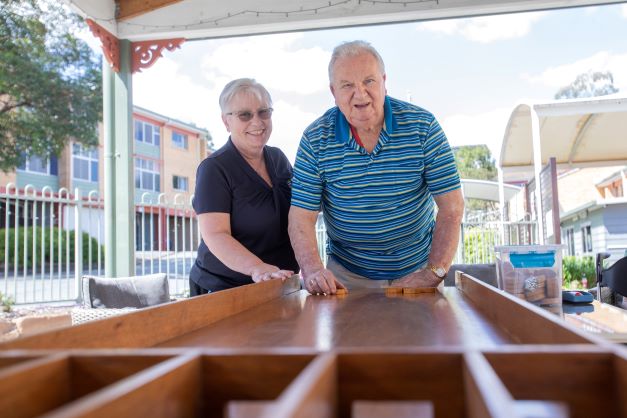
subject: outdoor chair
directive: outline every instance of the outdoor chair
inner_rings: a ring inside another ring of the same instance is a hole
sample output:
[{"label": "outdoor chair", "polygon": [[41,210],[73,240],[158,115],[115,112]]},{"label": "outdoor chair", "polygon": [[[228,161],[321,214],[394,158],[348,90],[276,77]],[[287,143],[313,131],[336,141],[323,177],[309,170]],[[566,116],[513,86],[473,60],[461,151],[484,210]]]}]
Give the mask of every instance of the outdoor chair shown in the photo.
[{"label": "outdoor chair", "polygon": [[82,290],[83,304],[85,308],[108,309],[137,308],[147,307],[169,302],[170,298],[168,280],[165,273],[151,275],[117,278],[107,278],[91,276],[83,276]]},{"label": "outdoor chair", "polygon": [[603,269],[603,261],[611,256],[609,253],[598,253],[596,258],[597,297],[600,301],[601,287],[608,287],[613,292],[627,298],[627,256],[620,259],[607,269]]}]

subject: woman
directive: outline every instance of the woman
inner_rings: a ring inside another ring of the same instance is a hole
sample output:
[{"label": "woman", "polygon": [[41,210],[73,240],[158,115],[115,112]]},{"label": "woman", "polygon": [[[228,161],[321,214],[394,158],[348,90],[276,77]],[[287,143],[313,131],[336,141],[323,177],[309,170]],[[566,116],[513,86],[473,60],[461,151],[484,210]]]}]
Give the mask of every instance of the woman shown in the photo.
[{"label": "woman", "polygon": [[290,204],[292,167],[283,153],[277,148],[266,146],[272,131],[272,103],[270,95],[264,87],[252,79],[243,78],[232,81],[225,86],[219,98],[223,122],[231,136],[226,144],[203,161],[197,171],[195,195],[193,205],[197,215],[202,238],[198,251],[197,259],[190,273],[190,292],[193,296],[275,278],[286,279],[299,269],[287,233],[287,218]]}]

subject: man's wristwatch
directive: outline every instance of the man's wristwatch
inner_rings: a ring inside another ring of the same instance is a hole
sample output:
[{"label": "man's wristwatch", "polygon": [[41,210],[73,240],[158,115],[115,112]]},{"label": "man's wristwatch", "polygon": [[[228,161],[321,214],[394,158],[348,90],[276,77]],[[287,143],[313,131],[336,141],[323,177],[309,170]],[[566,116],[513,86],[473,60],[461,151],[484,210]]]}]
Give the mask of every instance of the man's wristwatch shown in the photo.
[{"label": "man's wristwatch", "polygon": [[432,272],[440,279],[444,279],[447,273],[447,271],[442,267],[437,267],[433,265],[428,265],[427,268]]}]

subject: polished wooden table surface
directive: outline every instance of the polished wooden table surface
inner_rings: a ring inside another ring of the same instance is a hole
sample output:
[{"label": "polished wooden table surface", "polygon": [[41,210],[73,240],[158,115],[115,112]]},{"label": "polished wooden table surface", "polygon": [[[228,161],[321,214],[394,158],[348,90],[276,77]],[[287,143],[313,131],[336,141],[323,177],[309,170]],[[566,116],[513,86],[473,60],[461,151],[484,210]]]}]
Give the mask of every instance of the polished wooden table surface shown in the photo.
[{"label": "polished wooden table surface", "polygon": [[565,303],[562,307],[563,317],[566,322],[588,332],[598,335],[615,342],[627,344],[627,310],[622,309],[596,300],[589,304],[578,305]]},{"label": "polished wooden table surface", "polygon": [[344,296],[313,296],[302,290],[268,302],[198,330],[162,343],[160,347],[290,347],[323,350],[346,347],[444,346],[449,345],[489,348],[509,343],[507,336],[486,319],[464,298],[458,289],[450,287],[437,292],[412,295],[389,295],[382,289],[355,290]]}]

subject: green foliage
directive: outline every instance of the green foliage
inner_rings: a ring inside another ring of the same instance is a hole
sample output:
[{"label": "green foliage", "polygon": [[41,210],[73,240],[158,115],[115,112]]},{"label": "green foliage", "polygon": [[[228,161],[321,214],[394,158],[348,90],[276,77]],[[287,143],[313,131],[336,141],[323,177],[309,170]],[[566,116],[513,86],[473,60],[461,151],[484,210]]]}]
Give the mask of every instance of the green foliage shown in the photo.
[{"label": "green foliage", "polygon": [[87,44],[73,36],[80,21],[62,2],[42,0],[3,0],[0,4],[0,170],[9,171],[17,167],[26,154],[42,156],[57,155],[71,137],[88,146],[97,144],[97,124],[102,114],[101,69],[100,63]]},{"label": "green foliage", "polygon": [[[498,177],[495,161],[492,157],[489,148],[485,145],[475,145],[471,146],[462,146],[453,148],[456,165],[462,179],[474,179],[495,181]],[[466,199],[466,209],[469,211],[492,211],[496,209],[496,203],[474,199]]]},{"label": "green foliage", "polygon": [[[17,248],[15,244],[15,228],[0,229],[0,264],[4,264],[6,234],[8,233],[8,262],[10,270],[15,267],[15,258],[17,249],[17,267],[20,269],[24,268],[24,245],[26,239],[26,269],[33,269],[33,242],[35,242],[37,255],[35,268],[39,270],[42,260],[41,247],[42,239],[44,244],[43,253],[44,262],[47,266],[53,259],[56,266],[60,259],[62,263],[66,263],[66,258],[69,254],[70,263],[75,262],[74,247],[75,233],[57,228],[26,227],[18,229]],[[92,263],[96,263],[98,259],[98,249],[102,249],[95,238],[91,238],[87,233],[83,232],[82,239],[83,266],[87,266],[89,261],[89,240],[91,240],[91,255]],[[50,235],[52,231],[52,258],[50,252]],[[104,252],[101,252],[101,260],[104,259]]]},{"label": "green foliage", "polygon": [[579,74],[570,85],[563,87],[554,95],[555,100],[603,96],[616,93],[620,90],[613,85],[613,76],[611,72],[590,72]]},{"label": "green foliage", "polygon": [[595,262],[593,257],[589,256],[580,257],[574,256],[565,256],[562,262],[564,282],[563,284],[565,288],[581,288],[581,278],[585,275],[588,284],[588,288],[594,287],[596,283]]},{"label": "green foliage", "polygon": [[468,264],[481,263],[490,263],[494,261],[494,247],[497,242],[499,242],[498,232],[493,230],[487,230],[480,228],[467,228],[464,232],[464,247],[463,262]]},{"label": "green foliage", "polygon": [[15,302],[12,296],[5,296],[1,291],[0,294],[0,311],[7,312],[11,312],[13,306]]}]

